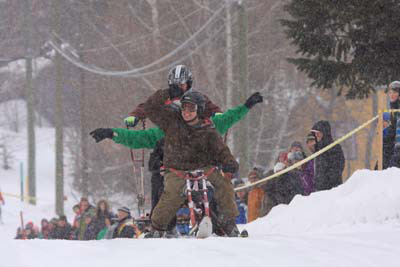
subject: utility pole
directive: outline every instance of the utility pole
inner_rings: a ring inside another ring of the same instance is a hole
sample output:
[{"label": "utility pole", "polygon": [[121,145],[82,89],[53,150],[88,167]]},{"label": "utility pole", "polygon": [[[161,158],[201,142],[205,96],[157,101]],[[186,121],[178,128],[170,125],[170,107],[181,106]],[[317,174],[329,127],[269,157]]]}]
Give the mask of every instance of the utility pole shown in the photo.
[{"label": "utility pole", "polygon": [[[89,190],[88,181],[89,177],[88,166],[88,139],[89,133],[87,129],[88,125],[87,122],[86,99],[86,92],[85,87],[86,79],[84,70],[80,69],[80,96],[79,100],[80,110],[80,138],[81,160],[81,165],[80,172],[82,195],[88,198]],[[82,11],[80,11],[78,24],[79,28],[78,38],[79,56],[81,62],[85,62],[84,52],[83,51],[85,47],[84,44],[84,27],[83,16]]]},{"label": "utility pole", "polygon": [[34,205],[36,205],[36,181],[35,166],[36,162],[35,151],[35,139],[34,118],[33,97],[32,72],[33,74],[32,63],[33,54],[32,47],[32,33],[33,29],[32,20],[32,0],[24,0],[24,13],[25,29],[24,33],[25,37],[25,57],[26,79],[25,97],[27,105],[27,127],[28,149],[28,169],[29,189],[28,187],[29,202]]},{"label": "utility pole", "polygon": [[[55,210],[56,214],[60,215],[64,215],[64,173],[63,142],[64,138],[63,133],[64,124],[63,103],[63,79],[61,55],[57,52],[54,59],[56,76],[55,77],[56,81],[55,88],[55,137],[56,150],[55,157],[56,162],[55,175],[56,179],[55,180],[56,193],[55,197],[56,201]],[[60,19],[60,0],[52,0],[52,8],[53,14],[52,18],[53,22],[53,31],[60,37],[61,24]]]},{"label": "utility pole", "polygon": [[[248,24],[247,7],[245,1],[239,1],[237,6],[238,12],[239,33],[238,34],[238,59],[239,67],[238,65],[239,77],[238,90],[237,90],[239,102],[244,103],[249,94],[248,83],[248,39],[247,35],[248,31]],[[249,124],[248,120],[242,120],[239,125],[240,126],[235,137],[236,141],[235,154],[239,156],[240,166],[240,177],[246,177],[249,170],[248,162],[249,152],[249,141],[248,143],[249,134],[248,132]]]},{"label": "utility pole", "polygon": [[[226,92],[226,108],[230,108],[234,106],[233,101],[233,95],[234,91],[233,84],[234,86],[233,73],[233,61],[232,28],[232,24],[231,7],[232,5],[229,0],[225,2],[226,6],[226,22],[225,26],[226,42],[226,75],[227,79]],[[234,151],[234,140],[232,134],[228,134],[227,139],[227,144],[232,151]]]}]

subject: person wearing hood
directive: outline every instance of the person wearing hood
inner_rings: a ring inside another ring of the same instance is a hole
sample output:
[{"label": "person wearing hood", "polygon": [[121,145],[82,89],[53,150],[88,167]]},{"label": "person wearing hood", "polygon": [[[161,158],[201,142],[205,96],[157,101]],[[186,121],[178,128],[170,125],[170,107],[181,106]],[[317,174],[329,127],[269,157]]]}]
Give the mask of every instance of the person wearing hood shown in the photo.
[{"label": "person wearing hood", "polygon": [[[342,184],[342,175],[344,168],[345,164],[345,160],[343,151],[340,144],[338,144],[333,147],[327,151],[323,153],[316,158],[314,163],[315,169],[314,179],[315,187],[315,191],[328,190],[341,184]],[[331,127],[329,121],[321,120],[316,123],[312,128],[311,132],[315,134],[316,139],[315,150],[316,152],[333,143],[333,140],[331,132]]]}]

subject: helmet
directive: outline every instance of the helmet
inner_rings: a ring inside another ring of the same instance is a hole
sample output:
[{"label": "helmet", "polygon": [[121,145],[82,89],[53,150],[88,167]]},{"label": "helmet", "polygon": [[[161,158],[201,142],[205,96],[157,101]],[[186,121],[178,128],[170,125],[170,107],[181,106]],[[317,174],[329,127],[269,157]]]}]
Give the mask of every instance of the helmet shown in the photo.
[{"label": "helmet", "polygon": [[185,82],[188,86],[188,89],[190,89],[192,85],[193,79],[192,73],[189,68],[184,65],[177,65],[177,66],[170,70],[169,74],[168,75],[168,85],[170,86],[174,84],[185,84]]},{"label": "helmet", "polygon": [[389,90],[393,90],[400,93],[400,81],[394,81],[390,83],[389,86]]},{"label": "helmet", "polygon": [[183,106],[184,103],[191,103],[196,105],[197,107],[197,114],[200,115],[204,112],[205,108],[205,99],[203,95],[200,92],[191,90],[189,91],[188,91],[182,96],[180,101],[182,106]]}]

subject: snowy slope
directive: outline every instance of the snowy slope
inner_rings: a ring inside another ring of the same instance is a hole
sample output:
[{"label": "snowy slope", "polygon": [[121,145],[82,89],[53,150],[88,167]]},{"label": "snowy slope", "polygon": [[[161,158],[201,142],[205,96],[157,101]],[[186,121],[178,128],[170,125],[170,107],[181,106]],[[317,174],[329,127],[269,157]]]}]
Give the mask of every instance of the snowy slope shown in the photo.
[{"label": "snowy slope", "polygon": [[[54,128],[39,128],[37,132],[37,172],[38,206],[32,206],[20,202],[17,198],[6,196],[6,205],[2,207],[4,224],[0,224],[0,266],[24,266],[31,267],[58,266],[62,267],[93,266],[121,266],[125,265],[146,266],[308,266],[399,266],[400,258],[400,170],[395,168],[383,171],[374,171],[362,170],[355,173],[344,185],[328,191],[318,192],[306,197],[298,196],[288,205],[276,206],[267,217],[259,219],[245,226],[251,236],[247,239],[239,238],[221,238],[213,237],[205,240],[179,239],[76,241],[50,240],[13,240],[17,228],[20,224],[19,212],[24,211],[25,223],[30,220],[39,225],[41,218],[50,218],[54,216]],[[0,134],[11,136],[14,150],[13,169],[6,171],[0,169],[0,186],[3,192],[19,195],[19,162],[26,162],[26,137],[25,130],[17,134],[0,126]],[[68,197],[66,204],[67,218],[72,219],[71,206],[76,203],[67,177],[65,193]]]},{"label": "snowy slope", "polygon": [[[0,225],[0,251],[2,252],[1,263],[8,263],[4,266],[97,266],[119,266],[130,264],[137,266],[189,266],[212,266],[390,266],[399,266],[400,258],[400,177],[400,169],[390,169],[380,172],[363,170],[354,174],[347,183],[335,189],[314,194],[309,197],[296,197],[290,205],[282,205],[274,208],[268,217],[262,218],[245,226],[250,232],[250,238],[221,238],[213,237],[205,240],[169,239],[158,239],[84,241],[38,240],[20,241],[10,239],[19,223],[17,215],[21,206],[17,200],[9,199],[5,208],[6,225]],[[28,217],[37,218],[51,214],[40,205],[36,207],[22,206]],[[18,256],[23,251],[24,257]]]}]

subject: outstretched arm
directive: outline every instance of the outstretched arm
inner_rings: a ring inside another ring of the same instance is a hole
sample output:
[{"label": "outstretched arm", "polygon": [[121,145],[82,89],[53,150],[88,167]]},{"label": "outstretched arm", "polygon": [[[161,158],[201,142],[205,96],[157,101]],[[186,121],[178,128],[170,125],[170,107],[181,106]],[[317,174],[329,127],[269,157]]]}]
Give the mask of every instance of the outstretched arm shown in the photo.
[{"label": "outstretched arm", "polygon": [[245,117],[253,106],[259,103],[263,102],[263,98],[258,91],[249,97],[244,104],[231,109],[221,114],[216,115],[211,118],[215,126],[217,131],[222,135],[226,133],[228,129]]},{"label": "outstretched arm", "polygon": [[112,139],[115,143],[123,145],[133,149],[144,149],[142,148],[153,149],[156,145],[157,141],[164,137],[164,132],[160,128],[152,128],[145,130],[129,130],[121,128],[112,128],[114,135]]},{"label": "outstretched arm", "polygon": [[231,127],[242,119],[248,114],[249,110],[245,105],[240,105],[234,108],[230,109],[229,109],[225,112],[221,114],[215,115],[211,118],[212,122],[213,122],[218,133],[222,135],[226,133]]}]

